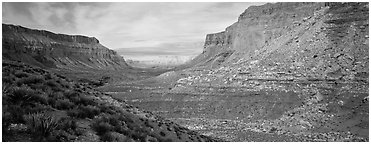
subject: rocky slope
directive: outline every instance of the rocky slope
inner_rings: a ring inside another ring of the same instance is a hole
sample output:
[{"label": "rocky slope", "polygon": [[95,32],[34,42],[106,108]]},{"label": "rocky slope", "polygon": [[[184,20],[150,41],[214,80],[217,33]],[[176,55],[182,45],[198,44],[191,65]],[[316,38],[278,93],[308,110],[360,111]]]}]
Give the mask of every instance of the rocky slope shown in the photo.
[{"label": "rocky slope", "polygon": [[[274,3],[261,6],[250,7],[240,15],[237,22],[228,27],[225,31],[207,35],[203,52],[191,62],[192,68],[178,72],[180,77],[168,93],[185,94],[207,96],[217,99],[222,108],[198,100],[204,111],[191,111],[197,115],[221,119],[225,118],[242,120],[243,131],[254,131],[264,133],[273,133],[281,135],[288,135],[303,136],[308,141],[368,141],[368,98],[368,77],[369,73],[368,60],[369,34],[368,3]],[[247,102],[233,101],[234,95]],[[218,131],[214,134],[222,132]]]},{"label": "rocky slope", "polygon": [[48,31],[31,29],[20,26],[4,24],[2,25],[3,33],[3,41],[2,45],[3,47],[2,51],[3,59],[15,60],[24,62],[33,65],[35,65],[46,68],[54,68],[77,69],[81,68],[98,69],[119,69],[128,67],[124,60],[121,56],[117,55],[115,51],[109,49],[100,44],[96,38],[77,35],[56,34]]},{"label": "rocky slope", "polygon": [[171,121],[155,115],[151,112],[141,110],[128,104],[124,101],[112,98],[111,95],[100,92],[91,87],[92,85],[77,82],[58,74],[56,74],[47,70],[16,62],[4,60],[2,64],[2,114],[2,141],[32,141],[41,142],[39,141],[86,142],[119,141],[133,142],[138,141],[144,142],[169,141],[193,141],[197,142],[214,141],[219,141],[221,140],[199,134],[175,123]]}]

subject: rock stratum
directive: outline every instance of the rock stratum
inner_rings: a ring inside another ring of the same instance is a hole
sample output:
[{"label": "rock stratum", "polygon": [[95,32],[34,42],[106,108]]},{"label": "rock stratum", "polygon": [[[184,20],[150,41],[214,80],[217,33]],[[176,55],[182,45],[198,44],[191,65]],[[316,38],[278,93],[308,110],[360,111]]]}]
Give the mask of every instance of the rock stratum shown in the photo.
[{"label": "rock stratum", "polygon": [[127,68],[128,66],[123,58],[114,51],[107,48],[99,43],[97,39],[93,37],[89,37],[78,35],[74,35],[56,34],[48,31],[31,29],[20,26],[5,24],[2,25],[3,32],[2,55],[4,59],[20,61],[45,68],[83,69],[118,69]]},{"label": "rock stratum", "polygon": [[[221,32],[207,35],[205,41],[203,53],[196,58],[198,65],[206,67],[217,68],[222,66],[241,67],[239,71],[252,73],[255,71],[260,74],[277,75],[288,75],[295,79],[296,78],[311,77],[321,79],[347,79],[368,78],[368,3],[279,3],[273,4],[266,4],[262,6],[254,6],[250,7],[238,17],[238,21]],[[255,68],[248,68],[252,66]]]},{"label": "rock stratum", "polygon": [[[247,9],[239,16],[238,21],[228,27],[222,32],[207,35],[203,52],[189,63],[190,68],[180,71],[176,71],[178,80],[168,92],[168,96],[173,98],[175,94],[186,95],[181,98],[173,100],[173,105],[167,101],[167,106],[172,107],[184,104],[175,109],[158,108],[169,110],[164,116],[178,116],[177,122],[186,125],[191,129],[196,126],[197,130],[233,141],[368,141],[369,127],[368,122],[369,92],[368,88],[369,64],[369,7],[368,3],[269,3],[261,6],[252,6]],[[267,139],[263,138],[262,133],[269,134],[277,134],[276,139],[272,135]],[[224,126],[233,129],[233,132],[226,132],[222,130]],[[293,136],[296,138],[279,138],[279,136]],[[192,102],[186,101],[188,97],[192,98]],[[258,132],[257,136],[249,132]],[[194,106],[198,108],[187,109]],[[232,120],[227,122],[223,120]]]}]

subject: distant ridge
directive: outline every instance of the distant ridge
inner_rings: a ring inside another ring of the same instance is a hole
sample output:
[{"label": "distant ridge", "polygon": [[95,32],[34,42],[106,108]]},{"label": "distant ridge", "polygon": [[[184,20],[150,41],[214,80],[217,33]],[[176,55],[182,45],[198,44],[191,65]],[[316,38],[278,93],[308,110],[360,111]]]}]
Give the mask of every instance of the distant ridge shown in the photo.
[{"label": "distant ridge", "polygon": [[8,24],[2,24],[3,34],[2,53],[3,59],[18,61],[45,68],[59,68],[74,69],[78,68],[101,69],[120,69],[128,67],[124,59],[115,52],[100,44],[96,38],[77,35],[56,34],[45,30],[30,29],[25,27]]}]

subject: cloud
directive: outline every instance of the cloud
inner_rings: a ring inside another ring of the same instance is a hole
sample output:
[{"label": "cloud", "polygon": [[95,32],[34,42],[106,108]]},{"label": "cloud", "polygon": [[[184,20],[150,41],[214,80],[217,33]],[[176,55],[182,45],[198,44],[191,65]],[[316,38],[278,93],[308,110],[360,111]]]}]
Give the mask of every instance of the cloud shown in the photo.
[{"label": "cloud", "polygon": [[27,20],[31,22],[34,22],[33,16],[31,12],[31,9],[36,5],[33,3],[17,2],[19,3],[3,3],[3,20],[9,20],[12,18],[6,16],[11,15],[13,14],[21,17],[18,17],[18,19],[23,19]]},{"label": "cloud", "polygon": [[93,36],[99,39],[102,44],[112,49],[117,49],[127,48],[129,53],[135,54],[134,50],[143,49],[147,51],[138,51],[147,54],[177,54],[192,55],[196,52],[202,52],[202,46],[197,46],[193,43],[201,43],[204,41],[206,34],[223,31],[226,27],[236,22],[239,15],[251,5],[260,5],[263,3],[223,3],[219,2],[215,3],[207,2],[179,3],[160,2],[156,3],[135,3],[131,2],[117,3],[93,3],[74,3],[70,2],[56,3],[19,3],[3,2],[3,22],[21,25],[27,27],[47,30],[58,33],[75,34]]}]

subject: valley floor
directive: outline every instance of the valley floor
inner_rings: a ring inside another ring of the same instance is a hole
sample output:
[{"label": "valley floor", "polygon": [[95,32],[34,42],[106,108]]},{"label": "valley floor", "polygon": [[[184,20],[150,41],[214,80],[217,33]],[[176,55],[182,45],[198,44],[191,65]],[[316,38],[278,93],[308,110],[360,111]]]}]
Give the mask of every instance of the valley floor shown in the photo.
[{"label": "valley floor", "polygon": [[217,137],[229,141],[281,141],[368,141],[368,92],[363,85],[356,83],[338,83],[322,81],[303,82],[283,81],[262,81],[256,82],[261,84],[261,89],[252,86],[238,87],[234,86],[228,87],[189,85],[183,85],[184,88],[180,91],[174,83],[168,83],[168,85],[161,83],[150,83],[147,81],[142,81],[131,83],[123,83],[104,86],[98,89],[107,93],[111,94],[114,98],[124,100],[140,109],[151,111],[154,113],[190,129],[200,132],[202,134]]}]

